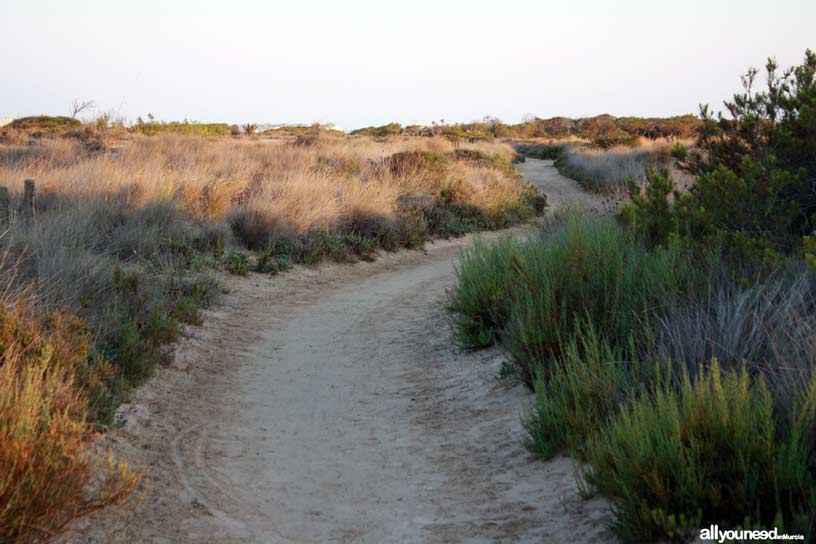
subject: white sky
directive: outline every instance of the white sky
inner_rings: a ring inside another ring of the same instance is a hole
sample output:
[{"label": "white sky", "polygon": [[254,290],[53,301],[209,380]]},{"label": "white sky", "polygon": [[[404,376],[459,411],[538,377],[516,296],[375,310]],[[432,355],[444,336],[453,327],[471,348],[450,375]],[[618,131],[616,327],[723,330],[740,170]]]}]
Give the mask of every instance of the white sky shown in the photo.
[{"label": "white sky", "polygon": [[134,119],[149,112],[164,120],[187,118],[200,121],[292,123],[322,121],[350,128],[393,121],[426,124],[432,120],[471,121],[488,114],[515,123],[525,114],[579,116],[599,114],[658,116],[697,112],[700,101],[717,106],[739,88],[739,75],[750,65],[761,67],[771,54],[785,66],[801,60],[807,47],[816,48],[816,0],[686,0],[552,1],[542,0],[335,0],[197,0],[0,0],[0,118],[39,114],[67,114],[73,98],[94,99],[102,109]]}]

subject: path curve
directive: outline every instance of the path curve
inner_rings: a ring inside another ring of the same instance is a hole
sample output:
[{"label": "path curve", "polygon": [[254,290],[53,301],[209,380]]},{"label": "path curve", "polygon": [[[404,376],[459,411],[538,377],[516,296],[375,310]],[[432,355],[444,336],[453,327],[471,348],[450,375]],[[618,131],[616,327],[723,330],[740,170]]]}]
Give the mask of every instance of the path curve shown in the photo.
[{"label": "path curve", "polygon": [[[520,411],[530,398],[523,386],[508,387],[495,379],[503,357],[494,349],[465,354],[452,347],[444,310],[445,291],[452,285],[454,256],[473,243],[471,237],[429,244],[426,251],[407,251],[382,255],[376,262],[301,268],[282,276],[232,280],[224,303],[204,316],[204,326],[189,329],[171,366],[160,370],[120,411],[125,424],[108,435],[108,444],[146,474],[139,504],[118,515],[111,511],[82,520],[67,542],[371,542],[593,542],[612,541],[604,526],[609,510],[602,499],[582,500],[575,485],[573,462],[563,458],[544,463],[530,457],[521,445]],[[574,181],[562,177],[545,161],[528,160],[521,169],[557,205],[586,201]],[[530,227],[517,227],[510,234],[524,233]],[[483,234],[486,240],[508,233]]]}]

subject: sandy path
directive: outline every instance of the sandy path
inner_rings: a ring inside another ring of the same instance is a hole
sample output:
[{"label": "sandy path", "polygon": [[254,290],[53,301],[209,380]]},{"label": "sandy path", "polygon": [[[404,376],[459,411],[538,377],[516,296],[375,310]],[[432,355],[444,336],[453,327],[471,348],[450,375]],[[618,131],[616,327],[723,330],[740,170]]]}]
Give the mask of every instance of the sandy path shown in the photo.
[{"label": "sandy path", "polygon": [[[502,357],[494,350],[463,354],[452,347],[444,313],[445,291],[453,281],[452,263],[457,253],[472,243],[471,237],[429,245],[426,252],[401,252],[383,256],[375,262],[296,270],[280,277],[231,280],[227,299],[181,342],[174,365],[160,370],[121,411],[126,424],[108,435],[108,442],[146,474],[140,502],[122,514],[109,512],[81,521],[70,542],[595,542],[612,540],[603,526],[608,510],[603,500],[582,501],[577,492],[571,460],[559,459],[545,463],[532,459],[522,447],[519,413],[530,394],[520,386],[510,388],[495,379]],[[542,161],[528,161],[522,170],[558,205],[584,199],[572,181],[562,177]]]},{"label": "sandy path", "polygon": [[599,208],[602,204],[600,199],[583,191],[575,180],[563,176],[554,168],[552,160],[542,160],[528,159],[525,163],[518,164],[518,168],[525,177],[533,182],[547,194],[549,205],[555,207],[566,206],[582,206],[588,208]]}]

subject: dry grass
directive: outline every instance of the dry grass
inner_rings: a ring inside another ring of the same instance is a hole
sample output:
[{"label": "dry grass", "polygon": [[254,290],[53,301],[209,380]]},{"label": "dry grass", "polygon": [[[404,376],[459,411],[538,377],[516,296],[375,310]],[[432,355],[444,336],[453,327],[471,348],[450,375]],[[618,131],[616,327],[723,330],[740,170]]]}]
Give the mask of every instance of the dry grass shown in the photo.
[{"label": "dry grass", "polygon": [[[626,180],[630,177],[639,183],[645,181],[645,168],[650,164],[659,168],[668,168],[678,187],[686,187],[690,181],[690,177],[675,168],[669,153],[671,148],[678,141],[665,139],[651,140],[641,138],[637,147],[618,146],[607,149],[594,148],[586,145],[572,144],[564,146],[557,163],[558,168],[563,173],[579,181],[587,190],[598,193],[624,195],[626,191]],[[682,144],[689,146],[694,145],[690,140]]]},{"label": "dry grass", "polygon": [[[94,153],[74,138],[44,139],[36,145],[0,145],[0,186],[8,187],[14,200],[20,198],[25,177],[37,180],[37,221],[28,228],[18,223],[4,243],[25,256],[20,279],[37,283],[41,300],[51,307],[77,307],[87,296],[103,296],[111,291],[113,262],[99,257],[149,259],[170,242],[229,245],[232,231],[251,249],[261,249],[274,240],[293,240],[312,232],[347,232],[351,226],[397,220],[397,198],[402,195],[456,195],[455,204],[477,210],[497,226],[508,223],[502,217],[529,198],[529,188],[510,168],[455,158],[453,149],[475,149],[508,165],[515,152],[506,144],[490,143],[456,146],[441,138],[397,138],[379,141],[368,138],[333,137],[319,134],[306,145],[301,139],[276,140],[258,139],[204,138],[166,134],[153,137],[131,136],[112,149]],[[444,172],[394,172],[388,166],[388,158],[397,153],[418,151],[440,155],[446,164]]]},{"label": "dry grass", "polygon": [[[361,138],[324,138],[315,146],[299,146],[286,142],[257,140],[208,139],[166,135],[153,138],[136,138],[112,152],[89,155],[73,140],[48,140],[37,146],[8,146],[0,149],[0,184],[21,192],[23,178],[36,178],[46,196],[53,194],[78,198],[119,197],[119,206],[132,210],[155,202],[172,202],[179,210],[199,219],[222,220],[243,207],[259,210],[296,232],[328,226],[360,213],[394,214],[397,195],[406,194],[436,194],[449,179],[430,179],[424,175],[397,176],[382,167],[383,160],[394,153],[419,149],[442,153],[452,151],[453,145],[442,139],[398,139],[382,142]],[[463,193],[467,203],[488,210],[496,208],[504,200],[520,195],[524,185],[492,169],[473,166],[463,162],[455,165],[450,177],[462,180],[468,187]],[[487,153],[513,154],[511,148],[502,144],[481,144],[474,146]]]},{"label": "dry grass", "polygon": [[87,331],[78,320],[59,314],[52,315],[47,323],[48,332],[24,317],[22,309],[14,310],[0,306],[0,458],[0,539],[4,542],[26,542],[58,533],[72,519],[107,505],[121,503],[137,485],[138,479],[125,464],[116,464],[111,457],[101,477],[94,457],[89,448],[96,438],[85,418],[86,400],[77,382],[79,374],[88,371],[89,341]]}]

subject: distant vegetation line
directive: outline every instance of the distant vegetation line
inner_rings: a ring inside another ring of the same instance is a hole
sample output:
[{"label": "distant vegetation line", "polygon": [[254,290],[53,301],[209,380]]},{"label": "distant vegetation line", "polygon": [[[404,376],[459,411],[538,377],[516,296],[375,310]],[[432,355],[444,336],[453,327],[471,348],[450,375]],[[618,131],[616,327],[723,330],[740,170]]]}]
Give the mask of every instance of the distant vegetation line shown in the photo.
[{"label": "distant vegetation line", "polygon": [[495,118],[486,118],[479,122],[456,124],[439,123],[431,126],[413,125],[403,127],[398,123],[362,128],[351,132],[351,134],[381,137],[400,135],[423,136],[439,136],[475,140],[499,138],[520,139],[579,139],[593,142],[596,146],[604,148],[620,145],[636,146],[641,138],[655,139],[662,138],[688,138],[695,135],[701,124],[700,119],[693,114],[662,118],[617,117],[607,114],[597,116],[574,119],[563,117],[555,117],[547,119],[536,118],[517,124],[507,124]]}]

